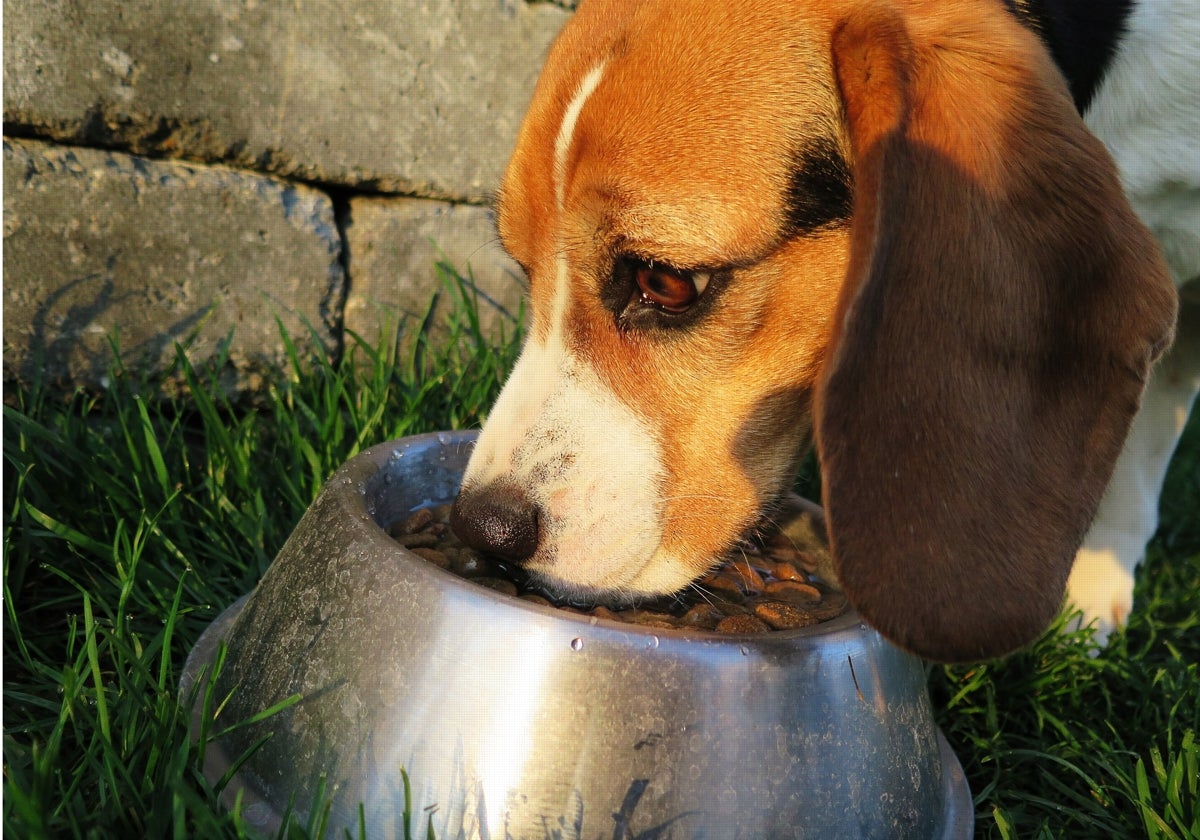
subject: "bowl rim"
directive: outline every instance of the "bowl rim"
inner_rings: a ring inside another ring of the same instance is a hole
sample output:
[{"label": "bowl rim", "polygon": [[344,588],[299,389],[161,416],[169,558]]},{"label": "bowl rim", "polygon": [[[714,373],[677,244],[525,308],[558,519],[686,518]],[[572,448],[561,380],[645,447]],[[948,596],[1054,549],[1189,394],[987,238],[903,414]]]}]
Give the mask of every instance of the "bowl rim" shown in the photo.
[{"label": "bowl rim", "polygon": [[[368,483],[387,466],[394,453],[412,447],[433,444],[445,446],[474,443],[478,430],[438,431],[408,436],[374,445],[361,451],[345,463],[328,479],[322,492],[337,493],[357,531],[387,555],[394,555],[431,582],[437,589],[449,587],[469,596],[480,597],[493,604],[526,611],[548,618],[567,621],[583,628],[623,631],[637,638],[662,637],[742,648],[764,642],[773,644],[837,635],[856,628],[860,630],[867,627],[849,602],[839,615],[805,627],[759,632],[727,633],[691,628],[654,627],[573,612],[555,605],[543,605],[495,591],[433,564],[406,548],[388,534],[366,503]],[[434,507],[449,503],[454,499],[443,499],[409,508],[409,515],[422,507]]]}]

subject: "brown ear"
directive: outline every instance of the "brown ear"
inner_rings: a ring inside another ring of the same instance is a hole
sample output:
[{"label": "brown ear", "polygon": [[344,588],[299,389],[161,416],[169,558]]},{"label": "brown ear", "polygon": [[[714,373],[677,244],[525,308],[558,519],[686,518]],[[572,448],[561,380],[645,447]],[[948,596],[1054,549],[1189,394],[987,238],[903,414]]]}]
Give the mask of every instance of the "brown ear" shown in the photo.
[{"label": "brown ear", "polygon": [[1036,41],[998,9],[994,20],[956,21],[948,3],[935,21],[914,21],[881,4],[863,4],[833,34],[833,57],[854,160],[855,191],[849,274],[839,299],[832,353],[815,395],[816,428],[832,547],[847,595],[862,617],[899,645],[937,661],[963,661],[999,656],[1033,640],[1060,610],[1069,568],[1113,468],[1152,363],[1171,341],[1177,297],[1155,242],[1127,205],[1111,159],[1075,113],[1067,88]]}]

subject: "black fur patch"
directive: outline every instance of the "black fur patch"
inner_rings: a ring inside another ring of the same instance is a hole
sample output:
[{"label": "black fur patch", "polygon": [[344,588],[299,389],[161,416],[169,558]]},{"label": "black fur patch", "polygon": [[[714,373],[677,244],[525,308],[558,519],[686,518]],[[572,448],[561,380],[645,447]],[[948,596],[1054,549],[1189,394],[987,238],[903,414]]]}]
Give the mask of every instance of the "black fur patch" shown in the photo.
[{"label": "black fur patch", "polygon": [[1078,113],[1085,113],[1115,55],[1136,0],[1007,0],[1018,17],[1038,34],[1068,82]]},{"label": "black fur patch", "polygon": [[852,178],[848,164],[832,139],[819,138],[805,144],[796,154],[787,192],[785,211],[787,238],[814,232],[827,227],[844,225],[850,220],[852,206]]}]

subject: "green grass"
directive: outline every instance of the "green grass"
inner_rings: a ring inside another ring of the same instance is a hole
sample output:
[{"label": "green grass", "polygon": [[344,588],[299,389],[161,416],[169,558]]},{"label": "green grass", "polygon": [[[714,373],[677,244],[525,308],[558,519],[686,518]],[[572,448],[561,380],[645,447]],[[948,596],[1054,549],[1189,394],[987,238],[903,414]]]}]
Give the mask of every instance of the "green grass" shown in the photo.
[{"label": "green grass", "polygon": [[99,399],[79,392],[65,402],[36,387],[8,393],[4,419],[4,829],[14,837],[233,837],[247,834],[240,817],[220,812],[214,792],[199,773],[199,750],[188,743],[187,716],[176,695],[184,658],[206,625],[257,581],[327,476],[344,461],[371,444],[430,430],[478,425],[515,357],[519,334],[514,325],[499,349],[483,338],[468,283],[447,271],[443,293],[455,299],[448,340],[438,347],[418,340],[407,353],[383,352],[352,336],[343,359],[297,357],[255,406],[235,406],[222,396],[215,371],[194,371],[181,355],[176,365],[190,386],[190,398],[150,400],[151,387],[117,366],[108,391]]},{"label": "green grass", "polygon": [[[151,400],[149,385],[117,365],[106,394],[60,399],[37,387],[9,392],[4,421],[4,830],[14,837],[241,837],[250,833],[238,810],[224,811],[200,771],[200,748],[189,743],[187,721],[193,698],[176,697],[183,661],[202,630],[223,608],[253,586],[327,476],[356,451],[378,442],[431,429],[477,426],[515,357],[518,330],[497,348],[482,338],[466,282],[447,272],[445,293],[457,299],[446,345],[417,342],[410,353],[382,351],[352,336],[343,360],[294,358],[255,405],[232,405],[222,396],[213,370],[191,370],[181,356],[177,365],[190,384],[189,398]],[[930,669],[930,683],[941,723],[970,776],[981,837],[1191,837],[1199,834],[1200,626],[1194,594],[1200,589],[1200,423],[1195,415],[1169,480],[1162,530],[1152,546],[1129,630],[1098,656],[1090,656],[1087,634],[1056,630],[1025,653],[974,668]],[[320,835],[324,816],[320,811],[282,833],[290,838]],[[222,698],[206,696],[209,732],[231,725],[219,715]]]}]

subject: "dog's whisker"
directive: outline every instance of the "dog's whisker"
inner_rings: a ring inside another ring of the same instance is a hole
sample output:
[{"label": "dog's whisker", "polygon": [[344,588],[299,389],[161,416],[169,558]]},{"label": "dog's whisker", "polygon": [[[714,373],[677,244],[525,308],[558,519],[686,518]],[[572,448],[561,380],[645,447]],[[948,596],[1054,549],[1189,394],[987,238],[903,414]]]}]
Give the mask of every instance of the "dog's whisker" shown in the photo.
[{"label": "dog's whisker", "polygon": [[697,582],[694,581],[689,584],[675,596],[677,603],[685,603],[684,597],[684,593],[693,592],[701,600],[710,606],[716,606],[716,602],[713,598],[710,592]]}]

